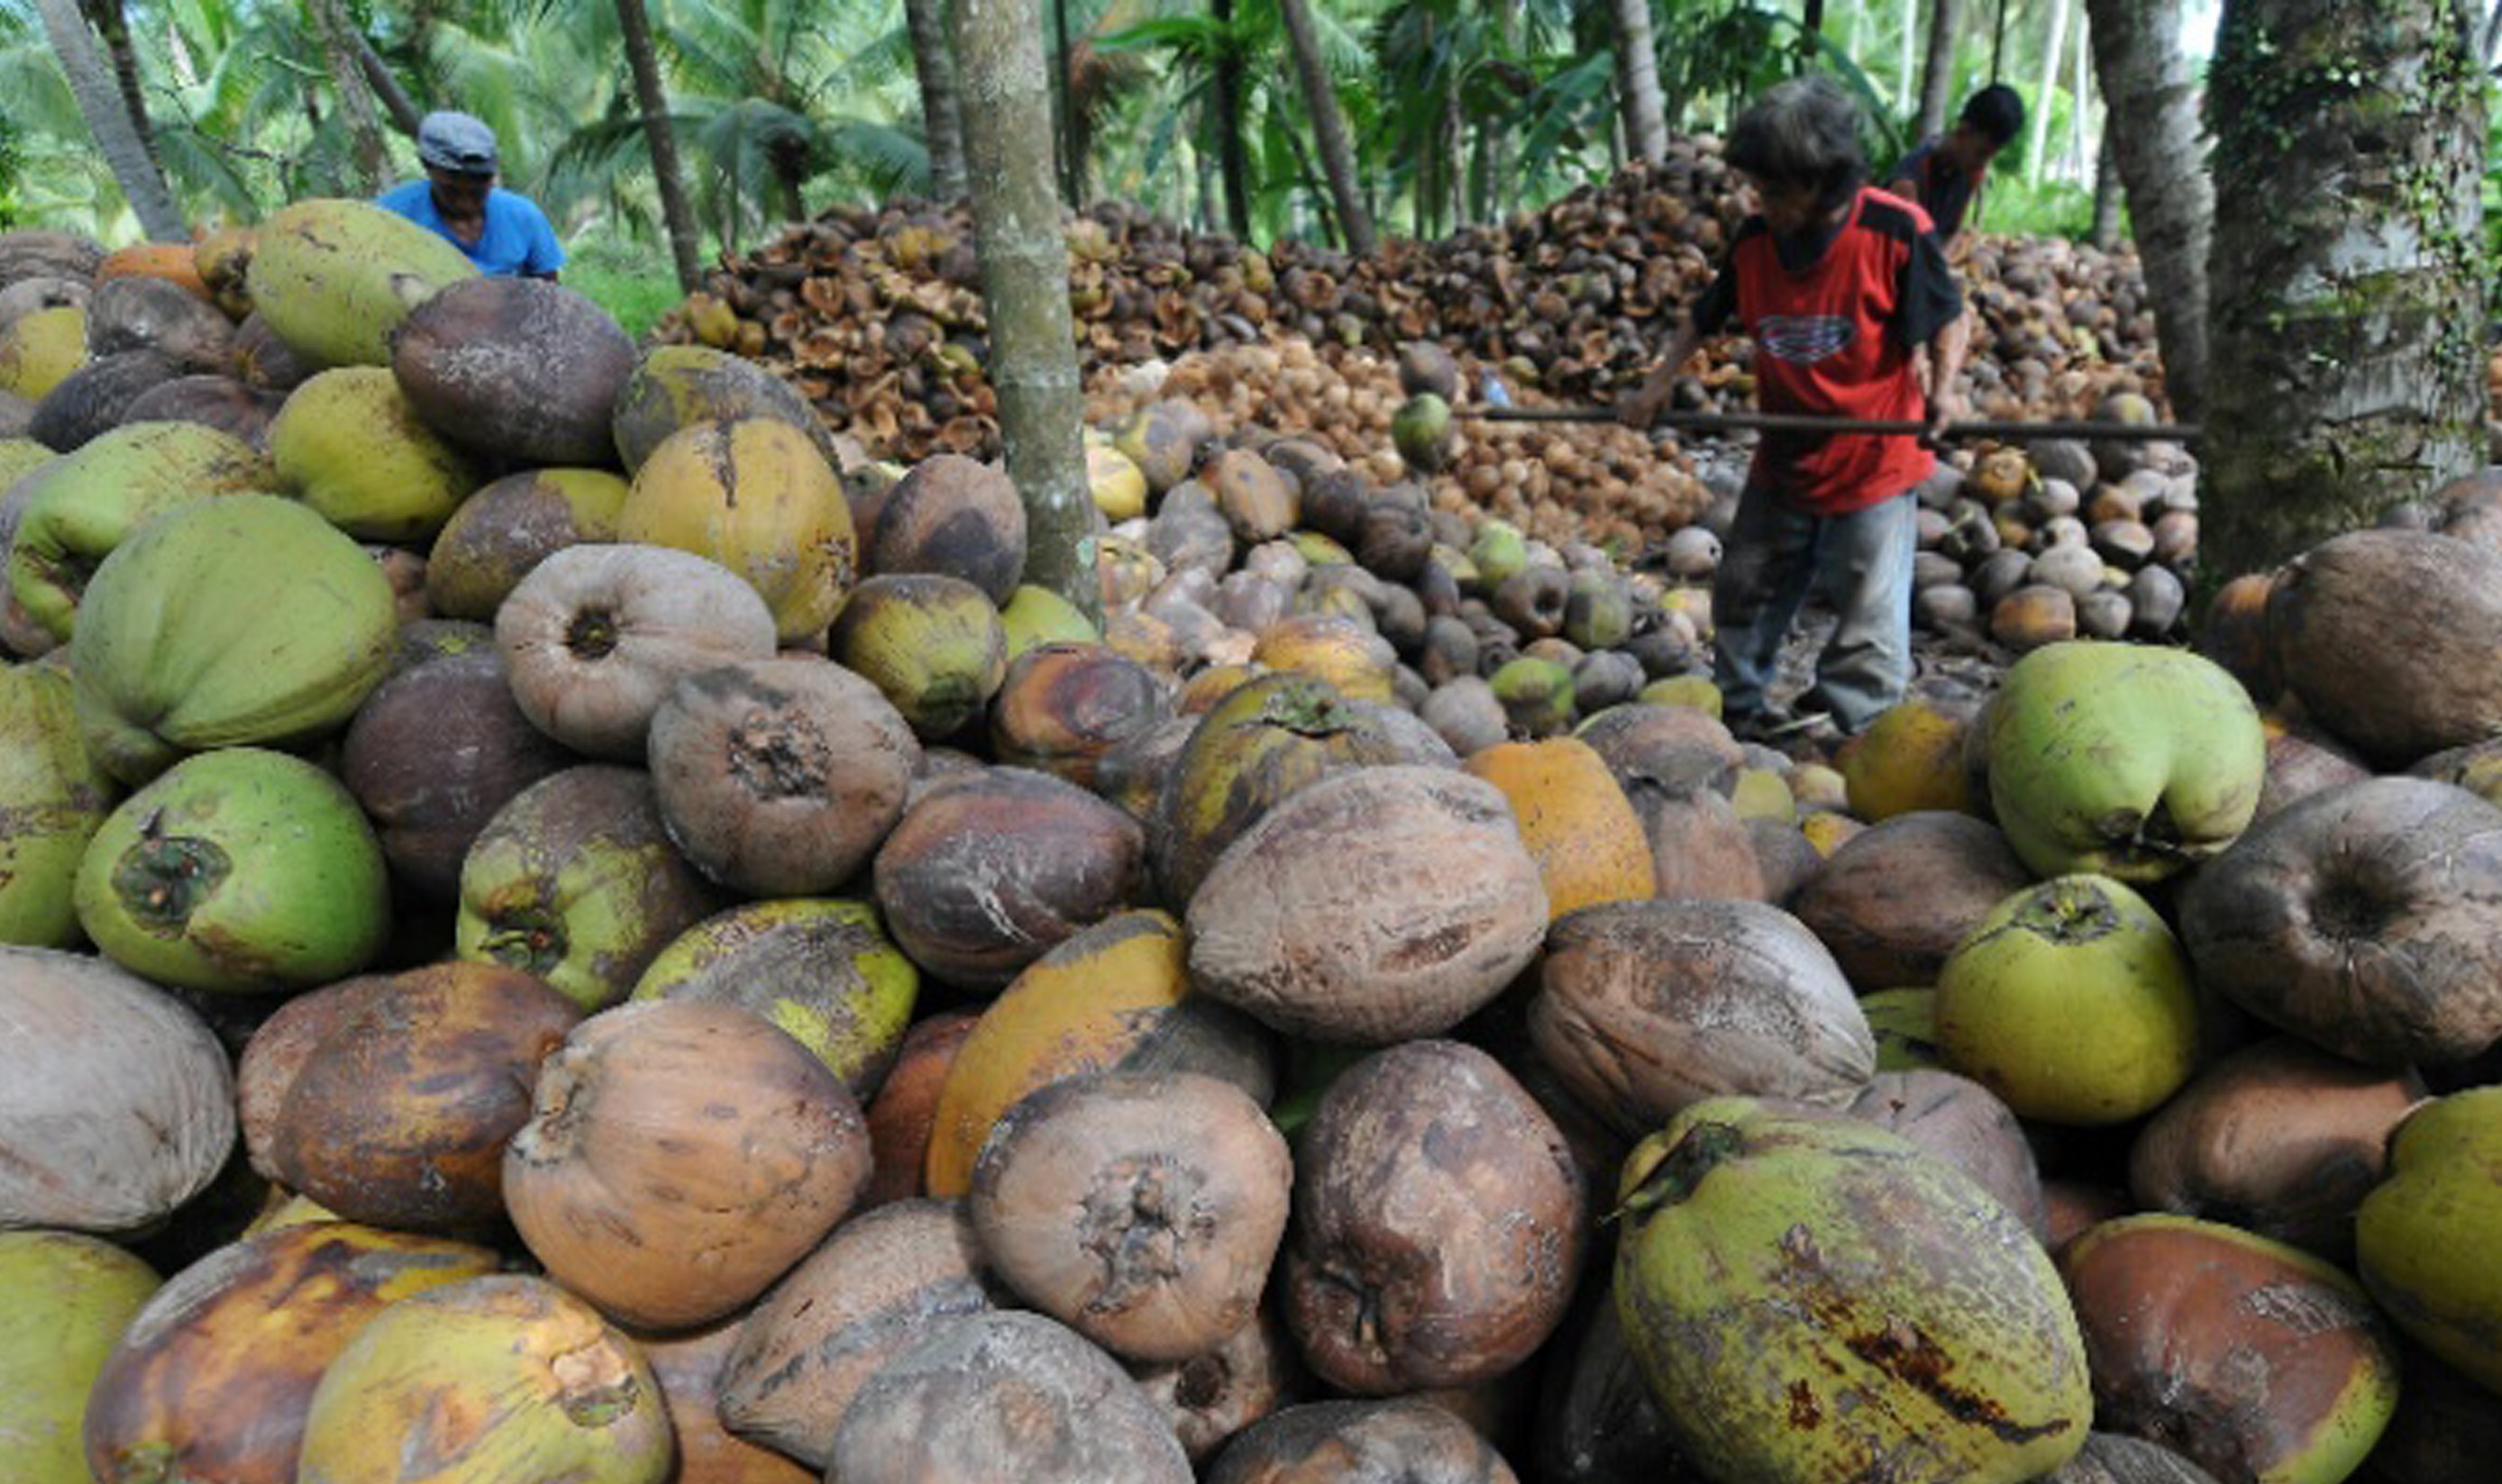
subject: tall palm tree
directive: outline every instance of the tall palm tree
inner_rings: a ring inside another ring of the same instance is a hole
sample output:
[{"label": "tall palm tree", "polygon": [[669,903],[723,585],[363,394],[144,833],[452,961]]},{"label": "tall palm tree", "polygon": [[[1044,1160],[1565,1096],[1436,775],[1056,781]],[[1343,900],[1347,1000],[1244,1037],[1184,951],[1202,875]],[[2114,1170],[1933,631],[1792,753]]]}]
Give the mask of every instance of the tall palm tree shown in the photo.
[{"label": "tall palm tree", "polygon": [[347,118],[356,170],[355,185],[360,195],[372,196],[382,190],[390,162],[374,109],[373,96],[358,57],[355,30],[340,0],[309,0],[309,7],[339,107]]},{"label": "tall palm tree", "polygon": [[1277,0],[1330,187],[1332,201],[1348,250],[1362,255],[1375,251],[1376,235],[1370,213],[1362,196],[1343,115],[1304,0]]},{"label": "tall palm tree", "polygon": [[654,173],[659,189],[676,275],[682,288],[692,293],[700,284],[697,230],[688,202],[664,88],[644,0],[615,0]]},{"label": "tall palm tree", "polygon": [[77,0],[35,0],[46,30],[88,127],[147,235],[157,241],[182,241],[187,234],[185,219],[175,204],[163,177],[102,57]]},{"label": "tall palm tree", "polygon": [[966,187],[952,45],[948,36],[948,0],[903,0],[920,91],[931,194],[943,200],[961,199]]}]

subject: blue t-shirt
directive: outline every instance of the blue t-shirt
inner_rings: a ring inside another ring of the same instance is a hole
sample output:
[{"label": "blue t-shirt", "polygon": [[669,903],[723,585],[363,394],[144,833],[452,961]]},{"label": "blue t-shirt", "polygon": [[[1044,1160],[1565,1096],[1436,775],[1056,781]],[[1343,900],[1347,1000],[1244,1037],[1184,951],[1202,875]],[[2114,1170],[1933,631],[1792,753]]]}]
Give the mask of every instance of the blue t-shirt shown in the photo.
[{"label": "blue t-shirt", "polygon": [[435,207],[429,183],[423,179],[397,186],[377,198],[377,204],[429,229],[459,247],[483,274],[491,277],[555,274],[562,265],[566,256],[542,210],[527,197],[497,187],[490,189],[486,202],[484,230],[475,246],[460,242],[446,225]]}]

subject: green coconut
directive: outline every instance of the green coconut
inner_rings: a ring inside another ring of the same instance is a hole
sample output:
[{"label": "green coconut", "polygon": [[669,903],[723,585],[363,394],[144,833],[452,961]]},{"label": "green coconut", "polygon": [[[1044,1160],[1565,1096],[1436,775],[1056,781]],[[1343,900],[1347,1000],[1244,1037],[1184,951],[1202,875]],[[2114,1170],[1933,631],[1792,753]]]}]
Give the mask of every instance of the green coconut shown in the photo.
[{"label": "green coconut", "polygon": [[363,201],[317,198],[284,207],[260,224],[248,274],[250,296],[257,314],[289,350],[320,366],[389,366],[391,333],[410,313],[444,286],[480,276],[475,265],[446,238],[394,213]]},{"label": "green coconut", "polygon": [[825,1062],[863,1104],[873,1096],[901,1044],[918,995],[918,970],[884,933],[873,905],[839,899],[788,899],[745,904],[701,923],[673,941],[645,970],[630,998],[720,999],[755,1011],[777,1026]]},{"label": "green coconut", "polygon": [[0,1294],[7,1294],[8,1323],[0,1328],[0,1452],[13,1484],[91,1484],[81,1436],[89,1391],[122,1332],[161,1283],[148,1264],[104,1240],[63,1231],[0,1231]]},{"label": "green coconut", "polygon": [[2059,1467],[2084,1445],[2094,1411],[2082,1335],[2049,1257],[2028,1227],[1969,1176],[1893,1133],[1843,1117],[1772,1111],[1748,1098],[1715,1097],[1691,1105],[1635,1150],[1623,1167],[1615,1297],[1628,1342],[1681,1450],[1712,1477],[1761,1484],[1814,1484],[1869,1477],[1870,1460],[1886,1460],[1887,1477],[1975,1484],[2025,1484]]},{"label": "green coconut", "polygon": [[963,580],[932,574],[902,574],[874,577],[857,587],[832,627],[828,652],[838,662],[874,683],[923,740],[949,738],[979,718],[1006,673],[1006,637],[997,612],[981,590]]},{"label": "green coconut", "polygon": [[0,391],[36,402],[87,361],[85,309],[75,306],[60,306],[30,313],[0,330]]},{"label": "green coconut", "polygon": [[659,1484],[672,1476],[673,1435],[664,1398],[641,1348],[588,1304],[543,1278],[497,1274],[436,1288],[392,1304],[364,1327],[324,1372],[311,1399],[295,1478],[302,1484],[481,1484],[561,1479],[586,1484]]},{"label": "green coconut", "polygon": [[1048,644],[1068,643],[1100,644],[1103,638],[1095,624],[1077,606],[1051,590],[1026,584],[1017,588],[999,613],[1007,643],[1007,660],[1012,663],[1028,652]]},{"label": "green coconut", "polygon": [[206,497],[276,489],[276,478],[269,462],[241,439],[193,422],[141,422],[118,428],[26,475],[20,493],[25,501],[7,565],[10,590],[26,614],[59,640],[73,635],[79,604],[99,564],[120,543],[154,518]]},{"label": "green coconut", "polygon": [[73,894],[80,859],[120,792],[113,781],[89,760],[80,741],[67,670],[50,664],[0,668],[0,943],[64,948],[75,941],[78,927]]},{"label": "green coconut", "polygon": [[334,777],[299,758],[256,748],[226,748],[184,760],[124,801],[99,827],[81,863],[75,890],[80,924],[108,959],[161,984],[218,993],[266,993],[313,987],[355,973],[380,951],[389,926],[389,892],[382,848],[354,798]]},{"label": "green coconut", "polygon": [[1394,414],[1391,429],[1394,445],[1406,465],[1423,473],[1437,473],[1448,463],[1452,453],[1452,418],[1449,403],[1435,393],[1425,392],[1412,397]]},{"label": "green coconut", "polygon": [[247,493],[192,504],[151,523],[105,559],[88,588],[70,650],[79,723],[86,747],[107,771],[128,783],[146,782],[187,752],[312,737],[345,722],[389,671],[397,618],[390,581],[361,548],[307,508],[287,499]]},{"label": "green coconut", "polygon": [[270,455],[286,489],[343,530],[363,540],[404,544],[429,541],[482,481],[473,461],[423,421],[388,369],[361,365],[336,368],[314,376],[290,394],[269,429]]}]

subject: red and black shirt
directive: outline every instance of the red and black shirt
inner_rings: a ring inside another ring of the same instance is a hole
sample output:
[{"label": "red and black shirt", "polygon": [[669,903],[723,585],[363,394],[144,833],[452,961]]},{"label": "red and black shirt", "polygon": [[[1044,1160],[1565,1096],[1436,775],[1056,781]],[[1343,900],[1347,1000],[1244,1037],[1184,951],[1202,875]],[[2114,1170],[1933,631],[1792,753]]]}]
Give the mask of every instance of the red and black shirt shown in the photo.
[{"label": "red and black shirt", "polygon": [[[1777,239],[1759,216],[1744,221],[1716,278],[1696,306],[1695,322],[1706,335],[1719,333],[1733,321],[1755,336],[1758,399],[1764,411],[1856,419],[1922,420],[1927,408],[1913,372],[1912,352],[1962,314],[1962,300],[1928,217],[1918,206],[1873,187],[1862,187],[1826,242]],[[1906,492],[1930,475],[1935,456],[1910,435],[1774,433],[1760,443],[1750,477],[1817,516],[1846,515]]]}]

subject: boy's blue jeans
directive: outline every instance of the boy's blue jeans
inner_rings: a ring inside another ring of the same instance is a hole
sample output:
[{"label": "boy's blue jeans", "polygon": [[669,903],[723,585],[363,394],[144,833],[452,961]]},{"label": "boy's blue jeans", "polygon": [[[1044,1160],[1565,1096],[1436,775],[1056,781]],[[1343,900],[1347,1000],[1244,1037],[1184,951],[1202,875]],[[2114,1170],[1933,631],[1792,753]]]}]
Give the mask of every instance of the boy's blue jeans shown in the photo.
[{"label": "boy's blue jeans", "polygon": [[1713,586],[1714,676],[1729,723],[1736,728],[1764,712],[1783,642],[1812,586],[1820,582],[1840,620],[1816,662],[1814,690],[1801,708],[1828,710],[1840,730],[1856,734],[1905,696],[1911,675],[1910,612],[1917,504],[1909,492],[1846,516],[1822,517],[1799,510],[1770,487],[1749,485],[1741,495]]}]

